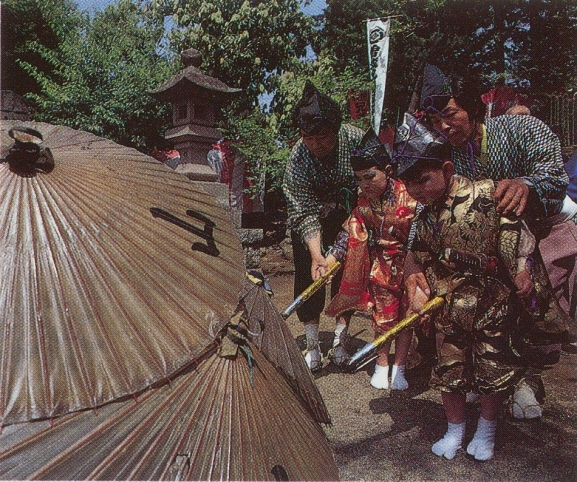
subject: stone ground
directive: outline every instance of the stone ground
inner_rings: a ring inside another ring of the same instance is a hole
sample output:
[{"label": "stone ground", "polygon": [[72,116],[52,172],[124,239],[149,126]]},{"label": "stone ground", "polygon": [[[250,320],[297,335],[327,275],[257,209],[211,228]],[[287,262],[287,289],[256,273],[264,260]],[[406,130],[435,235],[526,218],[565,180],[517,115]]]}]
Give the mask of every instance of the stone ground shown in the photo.
[{"label": "stone ground", "polygon": [[[400,480],[421,481],[427,480],[460,481],[494,480],[499,481],[577,481],[577,355],[563,354],[558,364],[543,374],[548,396],[543,406],[543,416],[540,420],[520,421],[513,419],[505,406],[499,420],[495,457],[489,462],[478,462],[470,458],[461,450],[452,462],[439,458],[430,451],[430,446],[443,435],[446,427],[439,393],[429,389],[427,383],[430,368],[426,367],[409,371],[407,377],[411,387],[405,392],[393,392],[374,389],[369,383],[374,363],[353,374],[343,374],[325,360],[325,365],[315,378],[332,418],[332,426],[325,428],[325,432],[333,448],[342,480],[353,481],[379,480],[394,481]],[[263,268],[274,291],[273,300],[280,312],[292,301],[292,278],[291,266],[281,248],[276,247],[263,258]],[[352,320],[350,333],[354,336],[353,342],[356,350],[372,338],[369,318],[357,314]],[[323,316],[320,324],[322,347],[325,356],[332,343],[333,319]],[[304,346],[304,330],[294,314],[287,321],[299,345]],[[478,405],[471,405],[468,411],[467,442],[472,437],[478,416]]]}]

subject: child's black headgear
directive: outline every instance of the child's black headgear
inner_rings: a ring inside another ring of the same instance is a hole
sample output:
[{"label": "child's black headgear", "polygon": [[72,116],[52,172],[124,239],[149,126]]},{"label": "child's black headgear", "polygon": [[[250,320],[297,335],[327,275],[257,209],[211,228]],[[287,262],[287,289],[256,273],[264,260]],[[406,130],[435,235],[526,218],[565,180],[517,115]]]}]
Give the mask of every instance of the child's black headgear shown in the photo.
[{"label": "child's black headgear", "polygon": [[384,170],[386,166],[391,164],[391,158],[387,150],[385,145],[382,144],[372,128],[369,128],[364,135],[358,146],[353,151],[351,155],[350,160],[353,171],[357,171],[367,169],[376,166]]},{"label": "child's black headgear", "polygon": [[434,162],[441,164],[450,156],[450,146],[442,135],[436,131],[432,131],[428,129],[416,118],[407,112],[404,118],[404,123],[397,128],[394,146],[393,164],[395,177],[400,177],[408,170],[418,163],[423,161]]}]

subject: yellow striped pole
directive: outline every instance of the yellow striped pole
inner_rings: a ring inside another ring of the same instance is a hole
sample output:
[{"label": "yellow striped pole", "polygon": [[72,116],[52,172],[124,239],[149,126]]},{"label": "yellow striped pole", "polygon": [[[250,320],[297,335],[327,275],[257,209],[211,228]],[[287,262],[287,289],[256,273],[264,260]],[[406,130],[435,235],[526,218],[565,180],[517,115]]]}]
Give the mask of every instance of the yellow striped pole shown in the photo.
[{"label": "yellow striped pole", "polygon": [[372,342],[367,344],[351,357],[348,363],[348,370],[354,371],[365,365],[376,352],[379,346],[391,341],[400,334],[401,331],[416,324],[422,315],[429,314],[443,306],[444,302],[444,297],[438,296],[427,302],[422,308],[420,313],[414,313],[406,317],[391,329],[381,335]]},{"label": "yellow striped pole", "polygon": [[285,319],[286,319],[307,300],[317,291],[325,284],[328,282],[331,277],[337,272],[341,265],[337,260],[328,270],[323,276],[315,281],[300,294],[280,315]]}]

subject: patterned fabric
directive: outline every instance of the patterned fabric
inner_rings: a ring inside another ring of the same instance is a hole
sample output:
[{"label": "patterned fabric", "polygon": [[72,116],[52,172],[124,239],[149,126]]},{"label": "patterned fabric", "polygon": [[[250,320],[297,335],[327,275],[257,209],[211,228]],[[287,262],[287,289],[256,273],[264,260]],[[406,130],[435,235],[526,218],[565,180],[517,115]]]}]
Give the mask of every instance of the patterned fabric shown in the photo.
[{"label": "patterned fabric", "polygon": [[375,333],[381,333],[390,329],[399,321],[404,304],[402,286],[404,261],[406,254],[406,242],[417,204],[408,194],[403,184],[391,179],[389,186],[378,201],[371,202],[360,193],[357,205],[344,225],[336,247],[332,250],[334,256],[346,260],[339,291],[325,312],[330,316],[336,316],[349,310],[372,311]]},{"label": "patterned fabric", "polygon": [[[416,236],[412,247],[418,262],[422,264],[434,295],[446,295],[446,303],[435,319],[437,334],[438,361],[431,378],[431,385],[445,391],[464,393],[470,390],[485,394],[501,391],[515,384],[521,371],[509,343],[517,318],[512,307],[514,292],[512,280],[517,271],[517,249],[521,235],[521,222],[500,218],[496,211],[493,199],[494,181],[486,180],[473,183],[464,177],[456,176],[445,204],[425,207],[416,222]],[[467,253],[499,257],[499,267],[496,274],[489,276],[484,273],[460,272],[440,261],[447,248],[457,249]]]},{"label": "patterned fabric", "polygon": [[504,179],[522,178],[530,183],[530,190],[536,197],[534,202],[530,199],[527,210],[527,222],[536,221],[560,212],[568,181],[568,177],[563,164],[559,140],[543,122],[533,116],[510,115],[486,119],[487,137],[487,147],[486,162],[482,161],[481,152],[474,152],[474,164],[472,164],[468,152],[460,149],[453,148],[453,159],[456,173],[474,180],[483,179],[491,179],[497,181]]},{"label": "patterned fabric", "polygon": [[[521,177],[532,183],[529,200],[524,218],[531,229],[540,240],[539,246],[551,283],[562,307],[567,311],[573,302],[574,281],[577,276],[577,244],[572,241],[577,235],[577,215],[567,221],[561,212],[566,188],[570,181],[562,161],[559,140],[546,125],[534,117],[523,115],[507,115],[487,120],[487,159],[484,165],[479,155],[475,156],[474,173],[467,153],[454,149],[455,171],[472,179],[476,173],[477,178],[487,177],[496,181],[503,179]],[[551,229],[550,225],[559,223],[568,224],[563,227],[556,226]]]},{"label": "patterned fabric", "polygon": [[328,214],[338,206],[347,203],[347,194],[356,192],[356,183],[350,164],[350,154],[359,143],[363,136],[363,130],[347,124],[341,126],[338,135],[338,143],[335,157],[321,160],[312,155],[301,139],[294,147],[288,161],[283,182],[283,190],[287,201],[288,221],[289,227],[295,231],[305,240],[313,236],[321,230],[319,218]]}]

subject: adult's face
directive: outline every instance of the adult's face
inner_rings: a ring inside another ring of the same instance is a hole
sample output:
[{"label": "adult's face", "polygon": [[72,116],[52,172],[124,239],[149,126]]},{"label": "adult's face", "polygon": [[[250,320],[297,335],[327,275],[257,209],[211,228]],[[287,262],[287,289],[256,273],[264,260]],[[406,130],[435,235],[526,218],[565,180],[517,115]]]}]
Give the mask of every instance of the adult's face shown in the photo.
[{"label": "adult's face", "polygon": [[451,99],[440,113],[429,113],[429,118],[432,123],[434,128],[446,136],[450,143],[455,147],[464,147],[470,139],[474,137],[475,124],[470,118],[467,112],[455,102],[454,98]]},{"label": "adult's face", "polygon": [[338,140],[338,132],[329,128],[324,128],[314,135],[308,134],[301,130],[301,134],[303,142],[315,157],[320,158],[327,156],[333,149],[336,145]]}]

